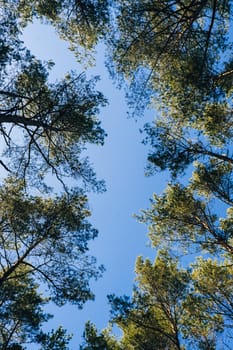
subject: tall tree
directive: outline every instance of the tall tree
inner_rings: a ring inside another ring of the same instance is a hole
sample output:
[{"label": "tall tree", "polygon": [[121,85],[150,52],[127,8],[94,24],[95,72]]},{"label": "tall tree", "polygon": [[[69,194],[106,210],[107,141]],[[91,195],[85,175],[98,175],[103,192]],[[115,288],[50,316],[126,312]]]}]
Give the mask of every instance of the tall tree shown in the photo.
[{"label": "tall tree", "polygon": [[116,19],[116,30],[114,38],[109,40],[109,45],[112,49],[111,60],[116,74],[123,74],[132,84],[132,92],[140,95],[140,91],[146,91],[144,84],[149,84],[148,94],[157,110],[155,122],[145,125],[147,136],[144,143],[150,143],[151,149],[148,157],[149,163],[147,170],[149,174],[157,170],[170,170],[173,180],[191,170],[190,165],[194,164],[194,174],[187,187],[182,189],[179,184],[170,185],[166,194],[159,199],[154,213],[148,211],[148,219],[156,233],[153,237],[154,241],[159,240],[163,232],[170,242],[176,237],[180,241],[200,243],[203,248],[206,242],[207,246],[217,246],[231,253],[231,235],[228,228],[226,233],[227,223],[231,220],[228,214],[225,220],[219,218],[211,207],[219,202],[232,206],[232,151],[230,145],[232,141],[232,65],[231,44],[229,40],[229,26],[232,21],[232,1],[167,1],[163,2],[152,0],[131,2],[123,0],[118,3],[118,15]]},{"label": "tall tree", "polygon": [[[71,177],[84,180],[85,185],[89,184],[92,188],[99,189],[103,185],[96,180],[94,172],[88,164],[88,159],[82,158],[81,151],[86,148],[86,143],[103,144],[105,134],[97,117],[101,106],[106,105],[106,100],[101,93],[95,90],[95,84],[98,78],[87,80],[84,73],[79,74],[72,72],[53,84],[49,82],[49,73],[52,63],[42,63],[27,51],[19,39],[20,30],[20,16],[25,16],[26,20],[33,19],[35,15],[53,17],[51,11],[57,12],[57,19],[61,15],[64,21],[71,21],[76,23],[72,16],[80,16],[83,10],[83,18],[90,16],[94,22],[98,20],[91,17],[102,17],[95,11],[95,7],[102,11],[95,2],[86,3],[83,9],[81,1],[76,4],[60,2],[47,2],[46,7],[44,2],[20,2],[3,1],[1,5],[1,24],[2,29],[0,35],[0,66],[1,70],[0,81],[0,133],[5,154],[1,156],[1,164],[7,171],[24,177],[31,173],[31,185],[36,176],[40,183],[42,179],[50,170],[62,182],[64,178]],[[84,28],[81,28],[79,23],[80,34],[86,35]],[[88,40],[83,41],[88,47]],[[65,5],[69,4],[70,8]]]},{"label": "tall tree", "polygon": [[[0,310],[0,343],[3,350],[25,349],[27,343],[40,343],[43,349],[67,349],[69,337],[62,328],[48,334],[42,333],[41,326],[50,316],[42,312],[45,302],[52,301],[61,306],[68,302],[77,305],[80,309],[86,301],[95,298],[89,286],[90,279],[99,277],[103,271],[103,266],[96,267],[96,259],[88,254],[88,242],[96,237],[97,232],[86,219],[90,216],[86,193],[90,188],[98,192],[104,189],[103,181],[98,181],[88,159],[82,153],[88,143],[103,144],[105,134],[97,117],[100,107],[106,105],[106,100],[101,93],[95,90],[95,85],[98,78],[87,80],[85,74],[69,73],[60,81],[49,83],[49,71],[53,63],[43,63],[37,59],[25,48],[19,37],[23,25],[37,15],[55,23],[59,31],[64,26],[63,35],[70,39],[71,29],[78,42],[86,49],[93,47],[101,30],[100,25],[98,31],[94,31],[95,26],[105,12],[104,6],[96,12],[96,2],[74,2],[48,2],[0,1],[1,32],[0,37],[0,124],[1,147],[0,166],[6,173],[6,179],[0,186]],[[59,195],[55,195],[48,183],[51,178],[59,181],[62,185]],[[43,195],[39,196],[38,189],[43,191]],[[80,19],[79,27],[74,19]],[[102,17],[102,24],[108,20]]]},{"label": "tall tree", "polygon": [[[198,253],[212,258],[216,257],[218,263],[214,260],[198,260],[187,284],[189,292],[182,300],[182,326],[178,328],[181,335],[181,347],[188,343],[182,344],[182,337],[191,339],[200,338],[197,349],[214,349],[223,346],[231,348],[224,340],[225,334],[218,343],[218,331],[224,330],[224,334],[232,327],[231,314],[232,285],[228,281],[232,275],[231,271],[233,247],[232,242],[232,121],[232,46],[229,40],[229,26],[232,22],[232,1],[131,1],[123,0],[118,2],[118,14],[116,18],[115,37],[109,36],[110,57],[109,66],[113,76],[126,78],[130,85],[129,102],[141,112],[140,107],[145,107],[143,95],[158,109],[154,124],[144,126],[147,133],[145,142],[150,144],[148,173],[158,170],[169,170],[172,176],[172,181],[161,196],[154,195],[151,209],[144,211],[141,220],[149,224],[149,233],[153,246],[169,250],[175,255],[189,254],[190,261]],[[147,322],[143,319],[139,327],[133,325],[131,330],[130,312],[142,318],[146,306],[132,305],[127,298],[114,299],[112,304],[119,313],[115,320],[124,329],[123,342],[128,331],[134,343],[128,343],[128,347],[153,348],[151,344],[142,343],[150,338],[142,335],[142,341],[137,344],[135,338],[139,337]],[[178,176],[189,174],[192,169],[193,173],[189,180],[185,177],[185,185],[176,180]],[[160,348],[172,348],[167,338]],[[208,325],[213,325],[215,321],[219,324],[208,333]],[[168,294],[171,290],[171,286],[163,287]],[[151,319],[150,324],[156,325],[157,319]],[[180,254],[179,247],[184,248]]]},{"label": "tall tree", "polygon": [[61,305],[68,301],[81,306],[85,300],[92,299],[93,295],[90,291],[87,280],[91,277],[97,277],[100,273],[101,269],[95,269],[95,259],[86,255],[88,248],[88,241],[96,237],[97,232],[88,222],[86,218],[90,215],[87,205],[87,198],[81,191],[54,197],[43,198],[39,197],[33,197],[24,193],[24,188],[22,182],[11,179],[0,188],[1,213],[1,268],[0,285],[3,285],[7,280],[12,278],[12,274],[17,274],[17,270],[22,266],[28,267],[27,274],[31,274],[35,278],[42,281],[48,285],[51,297],[57,304]]},{"label": "tall tree", "polygon": [[84,340],[82,345],[80,346],[80,350],[110,350],[108,349],[115,350],[122,350],[122,348],[120,344],[117,340],[111,333],[111,329],[109,328],[103,330],[102,332],[98,333],[97,328],[91,322],[87,322],[85,326],[85,330],[83,336]]},{"label": "tall tree", "polygon": [[108,29],[110,17],[110,0],[70,0],[72,1],[50,0],[46,1],[42,0],[36,1],[18,0],[16,1],[3,1],[4,5],[8,4],[12,11],[16,13],[18,17],[19,24],[23,27],[36,18],[48,23],[54,27],[61,38],[70,42],[70,48],[74,51],[79,62],[83,64],[85,60],[91,58],[90,54],[93,50],[98,42],[105,36]]},{"label": "tall tree", "polygon": [[185,187],[179,184],[176,184],[168,186],[164,194],[160,196],[154,195],[154,199],[152,203],[152,208],[144,212],[140,220],[149,223],[150,238],[155,246],[165,246],[169,249],[173,249],[177,252],[179,244],[187,252],[191,252],[207,250],[209,253],[225,254],[231,259],[233,258],[232,234],[231,226],[232,220],[232,208],[228,209],[226,218],[219,218],[217,214],[211,208],[213,204],[210,200],[205,200],[198,198],[195,192],[193,192],[192,186]]},{"label": "tall tree", "polygon": [[17,349],[16,346],[23,349],[23,345],[26,342],[34,342],[36,334],[40,329],[41,324],[49,318],[49,315],[45,315],[42,308],[46,301],[37,292],[38,285],[35,285],[35,280],[28,275],[28,266],[21,266],[16,273],[12,273],[11,278],[1,285],[0,292],[0,345],[3,350]]},{"label": "tall tree", "polygon": [[[78,75],[74,74],[68,75],[59,83],[51,84],[47,83],[48,73],[42,63],[30,56],[22,62],[23,66],[19,73],[11,77],[7,76],[2,78],[2,87],[0,91],[1,104],[0,113],[2,141],[5,145],[4,152],[5,157],[1,159],[1,165],[8,171],[26,179],[31,172],[40,182],[49,170],[62,182],[64,177],[71,177],[84,180],[84,183],[89,184],[93,187],[98,186],[94,173],[90,168],[87,160],[81,160],[81,153],[87,143],[103,144],[104,133],[96,116],[101,105],[105,105],[106,101],[101,93],[94,91],[95,79],[87,81],[84,74]],[[9,164],[6,159],[10,159]]]},{"label": "tall tree", "polygon": [[[207,168],[213,160],[231,163],[231,152],[228,146],[232,136],[232,106],[231,102],[232,90],[232,65],[231,44],[229,40],[229,26],[232,20],[232,6],[231,1],[169,1],[162,2],[153,0],[131,2],[123,0],[118,3],[118,12],[115,37],[109,37],[109,46],[112,51],[110,62],[115,71],[115,75],[123,74],[132,84],[131,89],[133,96],[132,103],[139,101],[145,106],[142,98],[136,99],[134,95],[146,93],[158,111],[153,125],[146,124],[145,128],[148,136],[145,141],[151,144],[151,151],[149,155],[150,171],[155,167],[160,170],[169,169],[174,177],[184,172],[185,168],[195,160],[204,158],[207,162]],[[150,88],[146,89],[145,84]]]},{"label": "tall tree", "polygon": [[[83,192],[66,194],[59,197],[47,198],[33,197],[25,193],[23,183],[14,179],[9,179],[0,189],[0,200],[1,204],[0,215],[0,276],[1,306],[0,311],[2,315],[0,325],[2,340],[8,350],[8,343],[13,342],[33,341],[33,335],[38,332],[38,328],[47,317],[42,312],[42,307],[46,300],[50,300],[61,306],[68,302],[82,307],[84,302],[95,297],[89,288],[89,279],[99,277],[103,270],[101,266],[97,268],[95,259],[87,254],[89,240],[95,238],[97,232],[88,222],[86,218],[90,215],[87,205],[87,199]],[[43,285],[44,297],[37,292],[39,285]]]},{"label": "tall tree", "polygon": [[[166,102],[176,100],[178,95],[181,104],[180,94],[183,98],[183,101],[195,91],[197,100],[205,92],[214,77],[219,76],[216,71],[220,62],[219,53],[227,49],[226,44],[228,36],[227,26],[231,12],[231,1],[174,1],[170,0],[161,2],[156,0],[134,1],[122,0],[115,3],[117,13],[115,26],[110,33],[109,42],[110,60],[109,64],[117,74],[123,74],[132,84],[133,91],[140,97],[135,101],[140,103],[140,98],[146,90],[146,85],[152,89],[153,97],[159,97],[162,88],[167,97]],[[190,108],[195,105],[191,99]],[[176,88],[176,95],[171,91]]]},{"label": "tall tree", "polygon": [[69,347],[68,347],[70,339],[73,337],[67,334],[66,330],[65,330],[60,326],[56,331],[52,330],[52,331],[46,334],[42,332],[37,338],[37,342],[38,342],[43,346],[39,349],[41,350],[69,350]]},{"label": "tall tree", "polygon": [[[171,257],[164,251],[159,253],[153,265],[148,259],[138,258],[136,264],[136,284],[131,298],[126,296],[121,297],[109,296],[112,312],[110,322],[117,325],[122,330],[122,337],[118,340],[116,349],[126,350],[135,350],[172,349],[176,350],[195,349],[211,350],[216,349],[222,344],[227,345],[232,336],[232,332],[224,332],[224,326],[230,329],[232,325],[231,312],[231,294],[232,282],[228,277],[232,272],[232,268],[214,263],[210,260],[199,261],[197,265],[187,270],[179,268],[178,261]],[[109,335],[105,330],[97,334],[96,328],[92,325],[91,332],[86,338],[86,349],[115,349],[108,343]],[[217,285],[213,277],[217,277]],[[86,324],[89,332],[90,324]],[[226,282],[226,289],[223,288]],[[100,340],[103,347],[100,346]]]}]

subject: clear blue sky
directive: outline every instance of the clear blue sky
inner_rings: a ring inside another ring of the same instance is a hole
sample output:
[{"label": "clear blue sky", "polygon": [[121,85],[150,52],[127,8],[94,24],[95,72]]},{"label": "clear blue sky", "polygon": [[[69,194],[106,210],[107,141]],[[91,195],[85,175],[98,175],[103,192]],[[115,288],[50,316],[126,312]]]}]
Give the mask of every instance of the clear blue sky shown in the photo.
[{"label": "clear blue sky", "polygon": [[[106,271],[100,280],[91,284],[96,297],[95,302],[88,302],[80,312],[76,307],[66,306],[59,309],[53,306],[49,307],[49,311],[54,314],[54,318],[48,324],[48,328],[55,328],[60,324],[67,328],[69,333],[75,333],[72,343],[72,349],[78,349],[85,322],[91,320],[100,329],[106,326],[109,318],[109,309],[106,296],[113,293],[131,295],[134,276],[134,263],[138,255],[148,256],[153,259],[156,251],[147,247],[148,240],[146,227],[135,220],[131,215],[150,206],[149,201],[153,192],[159,193],[164,189],[167,178],[164,174],[149,178],[144,177],[144,168],[146,164],[147,148],[141,144],[142,138],[139,130],[145,122],[152,118],[153,112],[149,110],[144,117],[136,123],[133,119],[127,119],[127,108],[123,92],[116,89],[108,77],[107,71],[104,65],[104,53],[99,50],[97,57],[96,67],[88,70],[88,75],[101,75],[101,80],[97,87],[109,99],[109,105],[101,111],[100,118],[108,136],[103,147],[90,147],[88,153],[99,178],[106,180],[107,192],[99,195],[90,194],[90,206],[93,214],[91,220],[93,224],[99,231],[99,237],[90,244],[90,253],[98,258],[98,262],[105,265]],[[68,45],[57,37],[51,27],[36,22],[25,29],[23,38],[26,45],[34,55],[43,60],[52,59],[56,64],[51,73],[51,79],[59,79],[69,70],[83,71],[77,63],[73,55],[68,49]]]}]

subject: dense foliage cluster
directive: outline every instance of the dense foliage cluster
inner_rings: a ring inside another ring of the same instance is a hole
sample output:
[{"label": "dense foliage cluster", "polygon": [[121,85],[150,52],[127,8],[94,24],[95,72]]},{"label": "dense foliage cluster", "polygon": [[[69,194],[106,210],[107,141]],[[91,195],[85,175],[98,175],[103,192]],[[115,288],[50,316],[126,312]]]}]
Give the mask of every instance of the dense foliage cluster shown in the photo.
[{"label": "dense foliage cluster", "polygon": [[[95,298],[89,286],[90,279],[99,277],[103,271],[103,266],[96,266],[96,259],[88,254],[88,243],[97,236],[97,230],[92,227],[88,220],[90,213],[87,194],[89,190],[104,191],[104,183],[97,180],[95,173],[83,153],[88,143],[103,145],[105,134],[97,117],[101,107],[106,106],[106,99],[95,89],[96,77],[88,81],[84,73],[79,74],[72,72],[59,81],[51,83],[48,77],[52,62],[43,63],[31,54],[23,45],[20,39],[20,35],[24,26],[35,17],[43,18],[48,21],[52,21],[63,34],[69,38],[71,30],[76,32],[76,36],[86,49],[94,45],[98,33],[93,30],[99,16],[103,17],[105,13],[100,9],[98,15],[94,8],[99,5],[94,2],[76,4],[76,2],[36,1],[10,1],[0,1],[0,19],[1,23],[0,40],[0,121],[1,154],[0,165],[3,176],[0,187],[0,347],[2,350],[25,349],[27,344],[40,344],[42,349],[66,349],[70,338],[62,328],[47,334],[42,331],[42,326],[51,316],[44,313],[43,306],[50,301],[60,306],[68,302],[76,305],[81,308],[86,301]],[[79,37],[77,22],[82,17],[83,26]],[[48,183],[56,183],[57,194]]]},{"label": "dense foliage cluster", "polygon": [[138,257],[136,265],[136,282],[132,297],[110,295],[109,299],[112,309],[110,324],[117,324],[123,332],[122,338],[115,341],[116,345],[110,345],[111,331],[107,329],[99,333],[94,325],[88,324],[84,334],[85,339],[83,349],[103,349],[98,341],[105,339],[107,349],[177,349],[232,349],[232,308],[233,304],[232,273],[233,244],[232,227],[233,181],[232,122],[232,79],[233,75],[231,34],[232,14],[232,1],[170,1],[140,0],[134,2],[123,0],[116,2],[117,14],[114,29],[106,39],[110,54],[108,65],[113,78],[128,81],[128,104],[139,115],[148,102],[157,112],[153,124],[145,124],[145,141],[150,147],[146,172],[149,176],[157,171],[168,171],[171,175],[171,181],[161,195],[154,194],[149,209],[143,211],[137,218],[148,226],[151,245],[156,248],[157,256],[154,262]]},{"label": "dense foliage cluster", "polygon": [[[232,12],[232,0],[168,0],[68,1],[51,0],[47,1],[5,0],[0,2],[1,31],[0,36],[0,131],[2,151],[0,165],[7,176],[0,186],[0,345],[3,350],[24,350],[27,343],[36,343],[44,349],[68,349],[69,336],[62,328],[47,334],[42,332],[41,325],[51,317],[43,312],[43,305],[50,300],[60,305],[70,302],[82,307],[83,303],[94,296],[89,287],[89,279],[101,275],[102,267],[96,267],[94,258],[87,255],[89,240],[95,238],[97,233],[86,219],[90,215],[86,193],[89,189],[103,191],[103,184],[97,180],[88,160],[81,157],[86,143],[103,144],[105,134],[97,118],[100,108],[107,103],[102,94],[95,90],[95,80],[88,81],[84,74],[72,73],[52,85],[49,81],[50,62],[46,65],[30,54],[19,39],[20,32],[33,18],[38,18],[54,26],[59,35],[69,41],[71,49],[75,51],[78,60],[89,58],[99,41],[104,41],[108,52],[107,66],[113,78],[127,84],[129,106],[138,116],[148,104],[157,111],[153,124],[145,123],[145,143],[151,147],[148,157],[147,175],[161,170],[170,172],[171,181],[161,195],[154,194],[149,209],[143,211],[137,218],[148,226],[151,243],[156,250],[157,257],[154,262],[138,257],[136,264],[136,281],[132,297],[109,295],[112,311],[109,327],[99,332],[90,321],[86,325],[82,350],[182,350],[189,349],[216,350],[232,348],[233,308],[233,139],[232,104],[233,69],[231,36]],[[49,176],[56,178],[62,189],[60,194],[54,194],[47,182]],[[121,340],[114,337],[110,327],[115,324],[122,330]],[[39,283],[43,284],[47,292],[39,294]],[[75,180],[75,187],[71,188],[68,178]],[[33,194],[43,190],[43,196]]]}]

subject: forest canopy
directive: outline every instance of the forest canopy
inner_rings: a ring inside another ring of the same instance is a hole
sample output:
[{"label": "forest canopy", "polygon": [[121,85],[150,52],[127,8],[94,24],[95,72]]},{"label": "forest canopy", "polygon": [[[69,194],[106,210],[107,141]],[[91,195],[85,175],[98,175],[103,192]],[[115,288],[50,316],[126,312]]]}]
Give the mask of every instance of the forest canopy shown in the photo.
[{"label": "forest canopy", "polygon": [[[170,171],[170,182],[162,194],[153,194],[150,207],[135,217],[147,225],[151,244],[156,250],[157,256],[154,262],[138,257],[136,264],[136,274],[135,287],[131,297],[110,295],[109,302],[111,306],[110,325],[117,325],[123,332],[122,338],[114,341],[120,349],[232,349],[232,256],[233,252],[232,219],[232,48],[231,40],[232,1],[123,1],[117,1],[117,14],[114,29],[106,38],[109,54],[108,66],[113,78],[127,84],[127,99],[134,116],[142,115],[146,106],[155,109],[155,120],[151,123],[146,122],[144,143],[150,147],[146,175],[154,175],[159,171]],[[100,332],[89,322],[84,333],[84,344],[82,349],[102,349],[98,342],[105,340],[105,349],[111,349],[111,331],[107,329]]]},{"label": "forest canopy", "polygon": [[[105,134],[98,118],[99,111],[107,102],[102,93],[96,90],[97,78],[87,79],[85,73],[71,72],[59,81],[51,83],[49,73],[52,66],[51,62],[42,62],[27,49],[21,39],[21,35],[24,25],[35,17],[46,16],[55,22],[55,15],[51,11],[56,11],[58,19],[62,3],[55,8],[53,2],[48,2],[47,10],[42,3],[1,1],[0,64],[0,127],[1,149],[0,164],[1,168],[0,201],[0,292],[1,296],[0,313],[0,347],[5,350],[25,349],[28,344],[39,344],[44,349],[65,349],[70,337],[62,327],[47,334],[42,329],[43,324],[48,321],[51,316],[44,311],[44,306],[51,301],[59,306],[70,303],[82,308],[85,301],[95,299],[89,284],[91,279],[96,279],[101,276],[104,269],[102,265],[98,266],[95,258],[89,254],[89,242],[95,238],[98,232],[89,221],[91,213],[88,202],[88,191],[102,192],[105,188],[103,181],[98,180],[88,158],[83,153],[88,144],[103,145]],[[86,11],[94,12],[91,4]],[[55,186],[51,188],[51,181]]]},{"label": "forest canopy", "polygon": [[[32,55],[20,39],[20,33],[33,19],[38,19],[54,27],[60,38],[67,40],[80,63],[93,62],[98,43],[103,43],[107,53],[106,65],[112,78],[126,88],[126,99],[133,116],[142,116],[146,108],[152,108],[155,116],[152,123],[145,121],[144,142],[149,148],[146,175],[155,176],[158,171],[167,171],[170,177],[167,186],[161,194],[153,194],[149,208],[136,215],[137,219],[147,226],[151,244],[157,256],[152,263],[148,258],[138,257],[136,261],[136,278],[132,296],[117,296],[113,293],[107,297],[111,307],[109,326],[100,332],[90,319],[86,325],[80,350],[140,350],[231,349],[233,320],[233,229],[233,160],[232,85],[233,81],[232,40],[232,2],[212,0],[175,0],[63,1],[53,0],[45,1],[0,1],[1,28],[0,37],[0,131],[2,151],[0,165],[5,174],[0,187],[0,292],[1,296],[0,317],[0,345],[3,350],[27,350],[27,344],[37,344],[43,349],[67,349],[70,337],[62,327],[45,334],[41,325],[51,317],[44,312],[44,305],[51,301],[62,307],[67,301],[80,307],[88,300],[95,298],[88,282],[102,275],[103,267],[96,266],[96,259],[88,255],[88,242],[98,235],[88,220],[91,214],[88,204],[88,191],[104,191],[104,183],[98,180],[87,158],[82,156],[87,144],[102,145],[106,135],[98,118],[101,109],[107,102],[102,93],[95,89],[97,78],[87,79],[85,73],[72,72],[56,83],[48,81],[51,62],[45,63]],[[58,194],[48,186],[48,175],[59,182],[61,190]],[[122,335],[119,340],[111,329],[115,324],[121,329]],[[44,294],[38,293],[42,285],[47,287]]]}]

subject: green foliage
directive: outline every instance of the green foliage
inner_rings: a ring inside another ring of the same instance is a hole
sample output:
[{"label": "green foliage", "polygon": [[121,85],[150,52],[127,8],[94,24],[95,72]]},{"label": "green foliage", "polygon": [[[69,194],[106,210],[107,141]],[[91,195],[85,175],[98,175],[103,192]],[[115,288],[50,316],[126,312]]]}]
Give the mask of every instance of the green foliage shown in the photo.
[{"label": "green foliage", "polygon": [[47,334],[43,333],[38,336],[37,341],[43,346],[39,349],[41,350],[69,350],[68,346],[69,342],[72,337],[71,335],[66,335],[66,331],[60,326],[56,331],[52,330],[51,332]]},{"label": "green foliage", "polygon": [[110,334],[110,329],[107,329],[103,330],[99,335],[96,328],[91,322],[87,322],[85,326],[85,330],[83,335],[84,341],[82,345],[80,346],[80,350],[122,350],[122,348],[115,338],[115,337]]},{"label": "green foliage", "polygon": [[[148,175],[155,171],[166,170],[170,171],[172,181],[161,195],[154,195],[149,209],[145,210],[139,219],[149,226],[149,235],[153,246],[163,250],[157,256],[154,265],[149,261],[138,258],[136,267],[137,281],[132,298],[109,296],[112,307],[112,322],[117,324],[123,333],[118,345],[125,349],[202,349],[209,350],[232,347],[232,258],[233,254],[232,221],[232,135],[232,46],[229,39],[230,34],[229,26],[232,22],[232,1],[158,1],[154,0],[134,1],[123,0],[115,2],[115,21],[107,39],[109,54],[108,66],[113,77],[121,81],[125,79],[129,85],[128,94],[129,106],[135,108],[139,115],[148,103],[157,110],[155,122],[145,125],[146,137],[144,142],[150,145]],[[187,269],[181,269],[176,261],[171,258],[168,252],[180,258],[180,264],[184,254],[188,254],[189,262],[194,261]],[[191,178],[185,177],[186,186],[176,179],[190,173],[193,169]],[[197,252],[203,256],[196,260]]]},{"label": "green foliage", "polygon": [[178,272],[176,265],[166,255],[160,254],[153,265],[147,258],[144,262],[140,256],[137,260],[136,269],[138,286],[134,290],[131,306],[126,307],[121,298],[111,298],[114,315],[114,320],[123,330],[123,337],[122,341],[126,349],[131,346],[134,349],[163,349],[167,346],[171,349],[180,349],[180,343],[178,325],[177,323],[181,316],[182,311],[181,302],[186,293],[189,277],[185,271]]},{"label": "green foliage", "polygon": [[[36,337],[40,329],[42,322],[47,321],[48,316],[42,313],[42,305],[50,300],[60,306],[68,302],[72,303],[81,308],[84,302],[94,298],[89,286],[89,280],[100,276],[103,270],[101,266],[97,268],[95,259],[87,254],[89,240],[95,238],[97,233],[86,219],[91,214],[87,206],[87,197],[80,191],[53,197],[43,198],[29,195],[25,192],[23,182],[10,177],[0,189],[0,269],[1,302],[0,315],[0,333],[3,349],[8,349],[7,345],[13,343],[22,344],[26,342],[38,342]],[[44,345],[49,349],[58,332],[55,336],[44,336]],[[38,294],[39,283],[44,286],[44,296]],[[57,344],[54,349],[59,348],[60,344],[57,339]]]},{"label": "green foliage", "polygon": [[[60,305],[70,302],[82,307],[84,302],[94,297],[89,287],[89,278],[98,278],[103,268],[96,268],[95,259],[87,255],[89,240],[95,238],[97,233],[86,219],[90,214],[85,193],[90,188],[99,191],[103,189],[103,182],[98,182],[88,160],[81,157],[87,143],[103,144],[105,134],[97,118],[100,108],[107,103],[102,94],[94,89],[97,77],[88,81],[84,74],[69,73],[61,82],[49,83],[49,64],[43,64],[24,49],[18,37],[20,30],[36,17],[54,26],[60,37],[69,41],[79,60],[92,53],[97,43],[104,38],[108,45],[109,55],[108,65],[113,77],[127,80],[130,88],[128,94],[130,106],[136,107],[139,114],[149,102],[158,112],[154,123],[145,125],[146,137],[144,142],[150,145],[148,175],[158,170],[169,170],[172,181],[161,195],[154,195],[150,209],[144,211],[139,219],[149,225],[149,235],[153,246],[160,249],[153,264],[147,259],[138,258],[136,265],[136,283],[132,298],[109,296],[112,309],[111,322],[122,329],[122,339],[116,340],[109,327],[99,333],[94,325],[87,322],[80,350],[105,349],[117,350],[166,349],[176,350],[193,349],[214,350],[226,345],[232,338],[232,259],[233,253],[232,136],[232,46],[229,40],[229,25],[232,21],[232,1],[169,1],[144,0],[136,1],[121,0],[116,2],[92,0],[84,1],[44,1],[1,1],[0,66],[1,70],[0,111],[0,134],[5,147],[0,164],[11,176],[0,188],[0,284],[1,288],[0,323],[0,339],[3,350],[23,349],[26,342],[39,343],[43,349],[68,349],[69,337],[62,328],[44,335],[40,325],[50,317],[43,313],[43,306],[49,299]],[[47,196],[48,188],[46,181],[48,173],[56,176],[65,190],[64,194]],[[180,256],[194,252],[192,265],[184,269],[173,256]],[[25,191],[34,186],[45,191],[44,197],[33,196]],[[176,180],[190,171],[192,166],[192,177],[184,185]],[[65,177],[75,179],[77,186],[71,190]],[[38,282],[47,288],[43,295],[38,292]],[[197,252],[203,256],[196,259]]]},{"label": "green foliage", "polygon": [[[93,91],[96,79],[87,81],[84,74],[77,75],[73,73],[67,76],[59,83],[51,84],[47,82],[48,72],[42,63],[30,56],[21,71],[13,77],[11,82],[7,80],[2,82],[4,88],[0,91],[1,103],[0,117],[2,139],[5,144],[5,158],[11,158],[9,163],[5,160],[0,163],[9,171],[25,179],[29,177],[31,186],[36,180],[40,183],[48,172],[52,172],[65,187],[63,180],[66,176],[83,180],[85,185],[97,189],[101,189],[102,184],[96,180],[94,172],[88,164],[88,159],[81,159],[81,153],[87,143],[102,144],[105,134],[96,116],[99,111],[99,107],[105,105],[106,101],[101,93]],[[14,137],[13,130],[16,135],[21,135],[21,139]]]},{"label": "green foliage", "polygon": [[[17,270],[12,272],[11,277],[1,284],[0,293],[0,298],[1,302],[0,309],[0,341],[1,349],[15,349],[27,341],[33,341],[43,322],[48,320],[49,315],[44,314],[42,308],[46,301],[47,300],[37,293],[38,286],[33,278],[29,274],[29,268],[25,265],[21,265]],[[2,263],[0,268],[3,268]]]},{"label": "green foliage", "polygon": [[[193,192],[191,187],[185,187],[178,184],[168,186],[165,193],[160,196],[154,195],[154,199],[152,203],[152,209],[145,211],[140,220],[149,223],[150,237],[154,245],[164,245],[173,249],[172,242],[175,242],[174,248],[176,251],[179,245],[187,250],[192,249],[195,244],[197,249],[206,249],[211,253],[217,250],[229,253],[231,257],[233,252],[232,243],[232,237],[225,223],[225,231],[223,224],[219,223],[217,215],[211,212],[211,202],[197,197]],[[230,218],[225,221],[228,222]]]},{"label": "green foliage", "polygon": [[46,1],[42,0],[38,1],[18,0],[14,2],[15,11],[19,17],[20,24],[24,26],[35,18],[38,18],[45,21],[55,27],[56,30],[62,39],[69,41],[70,47],[75,53],[79,62],[82,63],[85,57],[90,59],[90,53],[101,38],[105,35],[108,30],[109,20],[110,15],[109,12],[109,0],[74,0],[70,1],[52,0]]},{"label": "green foliage", "polygon": [[[95,87],[98,77],[87,80],[84,73],[78,74],[72,71],[59,81],[51,83],[49,79],[49,71],[53,63],[43,63],[34,57],[23,45],[19,37],[24,26],[35,18],[39,18],[53,24],[62,37],[68,39],[75,50],[81,45],[85,51],[93,49],[108,23],[108,1],[17,1],[0,1],[0,85],[0,131],[1,145],[0,166],[6,175],[0,186],[0,347],[4,350],[25,350],[28,344],[40,344],[42,349],[67,349],[70,338],[62,328],[46,334],[42,331],[42,324],[51,317],[42,311],[44,304],[51,301],[61,306],[68,302],[77,305],[80,309],[86,301],[94,299],[94,295],[89,286],[89,280],[98,278],[103,272],[103,266],[96,267],[96,259],[88,254],[88,243],[97,236],[97,230],[89,223],[88,218],[91,214],[86,194],[88,190],[100,191],[104,190],[104,182],[98,181],[87,157],[82,156],[87,144],[103,145],[105,134],[98,119],[100,108],[106,105],[106,99]],[[60,183],[60,195],[54,194],[52,188],[48,186],[48,179],[55,183],[57,179]]]},{"label": "green foliage", "polygon": [[10,179],[6,184],[0,188],[1,216],[0,230],[1,238],[1,250],[2,254],[1,261],[2,271],[0,279],[0,284],[3,285],[20,266],[26,266],[29,268],[28,272],[35,278],[48,284],[52,298],[56,302],[61,305],[68,301],[82,306],[83,302],[93,297],[88,286],[88,279],[92,277],[96,278],[100,272],[94,268],[95,263],[95,259],[87,256],[86,253],[88,249],[88,241],[96,237],[97,232],[88,222],[86,218],[90,215],[87,205],[87,197],[82,193],[72,193],[53,198],[32,197],[24,193],[24,188],[22,182]]},{"label": "green foliage", "polygon": [[[203,295],[202,299],[199,298],[200,302],[200,306],[205,304],[208,305],[207,311],[209,315],[217,314],[214,316],[220,318],[224,316],[225,328],[231,327],[233,318],[232,309],[232,273],[233,273],[231,261],[227,260],[223,260],[220,264],[215,260],[209,258],[209,259],[198,258],[195,264],[192,264],[194,268],[192,274],[194,289],[198,295]],[[192,314],[194,310],[190,310]]]},{"label": "green foliage", "polygon": [[[131,86],[134,90],[133,98],[138,102],[145,92],[147,86],[152,88],[153,96],[162,96],[158,102],[162,102],[165,109],[169,106],[179,105],[180,113],[183,106],[193,111],[202,100],[203,95],[211,91],[211,82],[213,77],[217,76],[217,68],[220,61],[220,52],[227,50],[226,43],[228,39],[228,27],[231,10],[231,1],[158,1],[154,0],[136,1],[121,0],[117,2],[118,14],[116,18],[115,35],[110,34],[109,39],[110,60],[109,64],[113,69],[114,74],[122,74],[132,82]],[[140,72],[145,70],[144,78]],[[141,82],[137,80],[138,75]],[[135,94],[139,97],[135,99]],[[154,95],[155,90],[158,94]]]},{"label": "green foliage", "polygon": [[[210,260],[200,260],[190,269],[181,269],[177,260],[168,255],[167,251],[160,251],[152,265],[148,258],[144,260],[139,256],[136,263],[136,285],[133,292],[132,299],[126,296],[120,297],[113,295],[109,296],[111,307],[111,323],[116,325],[122,330],[122,336],[117,344],[121,350],[137,350],[141,349],[156,350],[172,349],[176,350],[195,349],[213,350],[218,348],[225,340],[224,327],[231,327],[232,323],[230,319],[231,301],[231,266],[226,265],[227,261],[222,264],[214,263]],[[107,341],[109,334],[104,330],[98,335],[95,327],[88,322],[86,341],[88,346],[83,349],[115,349],[115,345],[111,347]],[[226,282],[227,288],[223,289]],[[216,284],[216,277],[219,283]],[[228,303],[222,301],[226,299]]]}]

